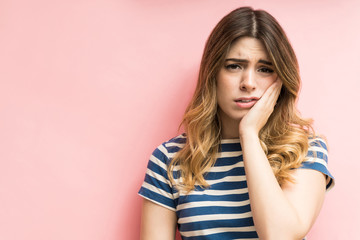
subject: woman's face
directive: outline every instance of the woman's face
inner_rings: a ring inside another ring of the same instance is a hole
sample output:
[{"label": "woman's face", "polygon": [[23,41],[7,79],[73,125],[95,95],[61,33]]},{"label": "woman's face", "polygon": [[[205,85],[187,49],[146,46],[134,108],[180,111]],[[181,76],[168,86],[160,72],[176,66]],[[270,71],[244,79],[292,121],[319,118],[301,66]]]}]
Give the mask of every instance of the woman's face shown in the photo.
[{"label": "woman's face", "polygon": [[219,108],[219,114],[223,127],[228,126],[234,126],[234,124],[239,124],[239,122],[263,94],[270,85],[277,79],[277,75],[265,49],[261,41],[257,39],[249,37],[242,37],[232,44],[230,50],[225,59],[224,64],[217,75],[217,100]]}]

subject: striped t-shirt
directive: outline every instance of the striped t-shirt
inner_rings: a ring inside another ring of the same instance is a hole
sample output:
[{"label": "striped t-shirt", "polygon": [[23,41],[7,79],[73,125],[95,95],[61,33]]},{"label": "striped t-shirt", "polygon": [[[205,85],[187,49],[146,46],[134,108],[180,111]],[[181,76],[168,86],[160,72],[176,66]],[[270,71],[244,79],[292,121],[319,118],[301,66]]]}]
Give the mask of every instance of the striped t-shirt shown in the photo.
[{"label": "striped t-shirt", "polygon": [[[148,163],[148,167],[143,184],[139,192],[141,196],[166,208],[175,211],[177,215],[179,232],[184,240],[207,240],[250,239],[258,239],[253,220],[250,205],[241,147],[239,139],[221,140],[221,149],[215,164],[204,177],[206,182],[211,186],[205,189],[196,185],[196,189],[187,194],[179,191],[171,185],[167,175],[167,167],[173,157],[183,146],[186,140],[185,134],[182,134],[162,144],[155,149]],[[328,170],[327,163],[327,150],[325,142],[321,138],[317,138],[310,141],[310,145],[308,155],[308,160],[304,162],[302,168],[315,169],[325,174],[327,181],[327,190],[331,188],[334,183],[333,178]]]}]

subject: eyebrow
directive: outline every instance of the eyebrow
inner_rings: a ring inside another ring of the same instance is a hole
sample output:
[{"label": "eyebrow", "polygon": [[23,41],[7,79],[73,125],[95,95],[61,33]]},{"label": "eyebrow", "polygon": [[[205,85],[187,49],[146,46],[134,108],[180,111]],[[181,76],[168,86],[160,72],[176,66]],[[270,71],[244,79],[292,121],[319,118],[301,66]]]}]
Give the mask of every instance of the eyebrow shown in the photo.
[{"label": "eyebrow", "polygon": [[[245,59],[229,58],[224,61],[231,61],[244,63],[248,63],[249,61]],[[273,65],[272,62],[267,61],[262,59],[261,59],[257,62],[261,63],[271,66]]]}]

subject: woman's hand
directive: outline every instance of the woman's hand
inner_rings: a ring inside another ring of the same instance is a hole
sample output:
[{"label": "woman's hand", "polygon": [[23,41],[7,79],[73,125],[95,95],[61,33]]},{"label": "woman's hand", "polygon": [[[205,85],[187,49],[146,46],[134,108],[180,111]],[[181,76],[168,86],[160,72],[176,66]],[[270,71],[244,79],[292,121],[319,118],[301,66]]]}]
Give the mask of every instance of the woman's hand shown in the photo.
[{"label": "woman's hand", "polygon": [[264,125],[265,125],[274,109],[277,100],[279,96],[282,85],[281,79],[277,78],[277,80],[267,89],[263,95],[258,101],[241,120],[239,126],[239,131],[240,137],[249,134],[254,134],[258,135],[259,132]]}]

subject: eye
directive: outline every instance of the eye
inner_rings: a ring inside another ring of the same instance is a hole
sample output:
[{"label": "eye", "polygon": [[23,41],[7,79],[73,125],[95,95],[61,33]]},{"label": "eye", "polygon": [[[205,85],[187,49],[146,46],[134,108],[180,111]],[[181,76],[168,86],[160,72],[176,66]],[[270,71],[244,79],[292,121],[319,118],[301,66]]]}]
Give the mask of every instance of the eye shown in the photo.
[{"label": "eye", "polygon": [[265,67],[261,67],[258,71],[264,73],[272,73],[275,71],[273,69]]},{"label": "eye", "polygon": [[225,68],[229,70],[235,70],[243,68],[239,65],[237,64],[228,64],[230,65],[226,65]]}]

